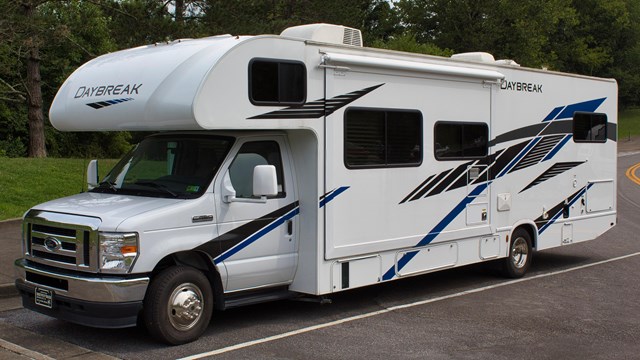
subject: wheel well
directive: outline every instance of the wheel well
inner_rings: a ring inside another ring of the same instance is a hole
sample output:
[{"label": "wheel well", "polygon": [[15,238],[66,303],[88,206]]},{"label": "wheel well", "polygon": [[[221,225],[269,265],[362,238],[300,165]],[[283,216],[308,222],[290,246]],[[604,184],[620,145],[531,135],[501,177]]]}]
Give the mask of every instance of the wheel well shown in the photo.
[{"label": "wheel well", "polygon": [[522,229],[528,232],[532,242],[531,245],[532,249],[537,249],[537,231],[534,225],[530,224],[526,223],[528,224],[522,224],[515,228],[512,233],[521,228]]},{"label": "wheel well", "polygon": [[172,266],[188,266],[200,270],[208,279],[211,285],[214,295],[214,304],[215,308],[220,310],[224,309],[223,290],[221,277],[209,256],[201,252],[195,251],[185,251],[168,255],[158,262],[151,274],[152,279],[163,270]]}]

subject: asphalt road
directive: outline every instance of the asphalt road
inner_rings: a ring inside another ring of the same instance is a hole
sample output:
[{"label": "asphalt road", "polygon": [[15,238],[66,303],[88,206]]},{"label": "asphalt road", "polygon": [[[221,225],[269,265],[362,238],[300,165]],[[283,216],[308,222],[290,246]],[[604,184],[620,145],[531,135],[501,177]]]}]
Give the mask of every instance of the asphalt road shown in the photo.
[{"label": "asphalt road", "polygon": [[626,177],[625,170],[640,162],[640,154],[618,158],[618,225],[596,240],[536,253],[530,271],[524,279],[514,281],[499,277],[493,267],[484,264],[435,273],[337,294],[330,305],[296,301],[284,301],[235,309],[216,314],[208,330],[199,341],[171,348],[155,342],[141,329],[112,330],[92,329],[63,322],[20,309],[0,313],[0,339],[54,358],[69,358],[84,354],[97,358],[105,354],[124,359],[172,359],[184,357],[234,359],[276,358],[281,359],[334,359],[339,358],[368,359],[411,358],[448,359],[640,359],[640,285],[637,274],[640,266],[640,186]]}]

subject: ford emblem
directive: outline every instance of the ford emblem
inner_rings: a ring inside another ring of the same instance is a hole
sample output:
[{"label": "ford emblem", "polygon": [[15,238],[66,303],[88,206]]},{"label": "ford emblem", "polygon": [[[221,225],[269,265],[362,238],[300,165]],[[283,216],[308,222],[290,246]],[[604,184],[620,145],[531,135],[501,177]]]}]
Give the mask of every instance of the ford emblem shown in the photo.
[{"label": "ford emblem", "polygon": [[44,245],[46,249],[53,252],[58,250],[60,249],[62,245],[61,241],[54,237],[49,236],[47,237],[46,237],[44,241]]}]

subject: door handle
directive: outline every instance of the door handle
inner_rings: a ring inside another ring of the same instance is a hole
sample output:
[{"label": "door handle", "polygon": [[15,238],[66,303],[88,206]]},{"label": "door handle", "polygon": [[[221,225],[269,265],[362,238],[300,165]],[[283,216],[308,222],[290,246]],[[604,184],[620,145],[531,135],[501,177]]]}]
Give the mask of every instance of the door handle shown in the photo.
[{"label": "door handle", "polygon": [[293,231],[293,222],[292,220],[288,220],[287,223],[287,233],[290,237],[292,235]]}]

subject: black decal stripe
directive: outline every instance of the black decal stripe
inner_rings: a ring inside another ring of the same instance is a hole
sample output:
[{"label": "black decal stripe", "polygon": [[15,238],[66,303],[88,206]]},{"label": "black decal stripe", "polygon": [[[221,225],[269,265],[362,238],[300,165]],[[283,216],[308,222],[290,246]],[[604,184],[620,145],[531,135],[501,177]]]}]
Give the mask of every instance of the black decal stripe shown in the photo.
[{"label": "black decal stripe", "polygon": [[563,199],[563,201],[559,203],[550,209],[545,213],[547,213],[546,220],[543,214],[540,216],[534,221],[538,231],[548,223],[553,220],[554,216],[563,209],[565,201]]},{"label": "black decal stripe", "polygon": [[453,186],[461,187],[466,185],[467,181],[466,176],[463,176],[458,179],[459,176],[467,172],[468,168],[474,163],[469,161],[469,163],[463,164],[459,166],[453,171],[439,184],[430,192],[428,193],[426,197],[434,196],[441,193],[457,179],[459,184],[461,182],[465,185],[460,185],[454,184],[451,189],[457,188]]},{"label": "black decal stripe", "polygon": [[488,166],[494,163],[496,158],[506,149],[501,149],[499,150],[493,154],[491,154],[478,161],[477,165],[484,165]]},{"label": "black decal stripe", "polygon": [[337,188],[336,188],[332,190],[319,197],[319,201],[322,201],[323,200],[328,196],[337,190],[339,189]]},{"label": "black decal stripe", "polygon": [[555,221],[554,218],[563,208],[567,202],[570,206],[573,199],[581,193],[585,192],[585,188],[581,188],[581,189],[577,191],[571,195],[554,206],[546,212],[547,216],[541,215],[534,221],[539,231],[546,225],[551,221]]},{"label": "black decal stripe", "polygon": [[544,129],[540,135],[542,136],[546,135],[563,134],[561,135],[569,134],[573,134],[573,120],[571,119],[569,120],[557,120],[550,123],[548,127]]},{"label": "black decal stripe", "polygon": [[579,165],[584,163],[584,161],[580,162],[563,162],[557,163],[553,165],[539,176],[523,189],[518,193],[521,193],[539,184],[552,178],[573,168]]},{"label": "black decal stripe", "polygon": [[499,135],[494,139],[489,142],[490,147],[504,142],[537,136],[548,124],[549,123],[540,123],[538,124],[532,125],[510,131],[503,134]]},{"label": "black decal stripe", "polygon": [[416,188],[403,199],[399,204],[401,204],[409,200],[414,194],[425,186],[435,175],[431,175],[425,180]]},{"label": "black decal stripe", "polygon": [[286,206],[227,232],[195,248],[194,250],[205,252],[213,259],[238,244],[242,241],[279,218],[292,210],[299,205],[297,201]]},{"label": "black decal stripe", "polygon": [[524,157],[520,161],[515,167],[508,172],[510,173],[531,166],[538,164],[544,157],[547,154],[564,138],[564,135],[555,135],[551,136],[545,137],[537,143],[531,151]]},{"label": "black decal stripe", "polygon": [[479,176],[469,184],[473,185],[477,185],[478,183],[487,181],[492,178],[490,174],[492,174],[493,170],[493,166],[496,158],[500,156],[504,149],[502,149],[497,152],[488,156],[477,163],[478,166],[484,165],[487,166],[486,171],[481,172],[480,176]]},{"label": "black decal stripe", "polygon": [[[452,168],[446,171],[437,175],[431,175],[405,197],[399,204],[402,204],[408,201],[413,201],[421,198],[426,194],[447,174],[452,174],[460,170],[466,170],[470,166],[475,164],[472,160],[461,165],[452,172]],[[505,149],[502,149],[497,152],[476,161],[475,165],[482,166],[488,166],[493,163],[498,155],[502,153]],[[452,190],[466,185],[467,183],[466,177],[461,177],[447,190]],[[444,186],[457,178],[451,175],[441,183]],[[488,171],[481,176],[472,183],[477,183],[479,179],[486,181]],[[426,197],[437,194],[433,192],[424,197]]]},{"label": "black decal stripe", "polygon": [[506,149],[498,155],[490,173],[489,180],[494,180],[497,175],[501,173],[504,168],[509,165],[512,160],[528,145],[530,141],[525,141],[518,144],[512,146]]},{"label": "black decal stripe", "polygon": [[252,119],[292,119],[315,118],[319,118],[323,116],[324,112],[305,112],[298,114],[287,114],[283,113],[273,114],[265,114],[264,116],[249,118]]},{"label": "black decal stripe", "polygon": [[423,197],[432,187],[440,182],[445,176],[449,174],[452,170],[451,169],[437,175],[433,180],[429,182],[429,184],[419,191],[416,195],[412,197],[410,201],[413,201]]},{"label": "black decal stripe", "polygon": [[95,109],[99,109],[113,105],[118,104],[125,102],[135,100],[132,98],[122,98],[120,99],[115,99],[97,102],[91,103],[87,103],[86,105]]},{"label": "black decal stripe", "polygon": [[294,119],[315,118],[319,118],[323,116],[327,116],[339,109],[380,87],[385,84],[380,84],[374,86],[342,95],[337,96],[327,100],[321,99],[299,106],[294,106],[251,117],[248,119]]}]

